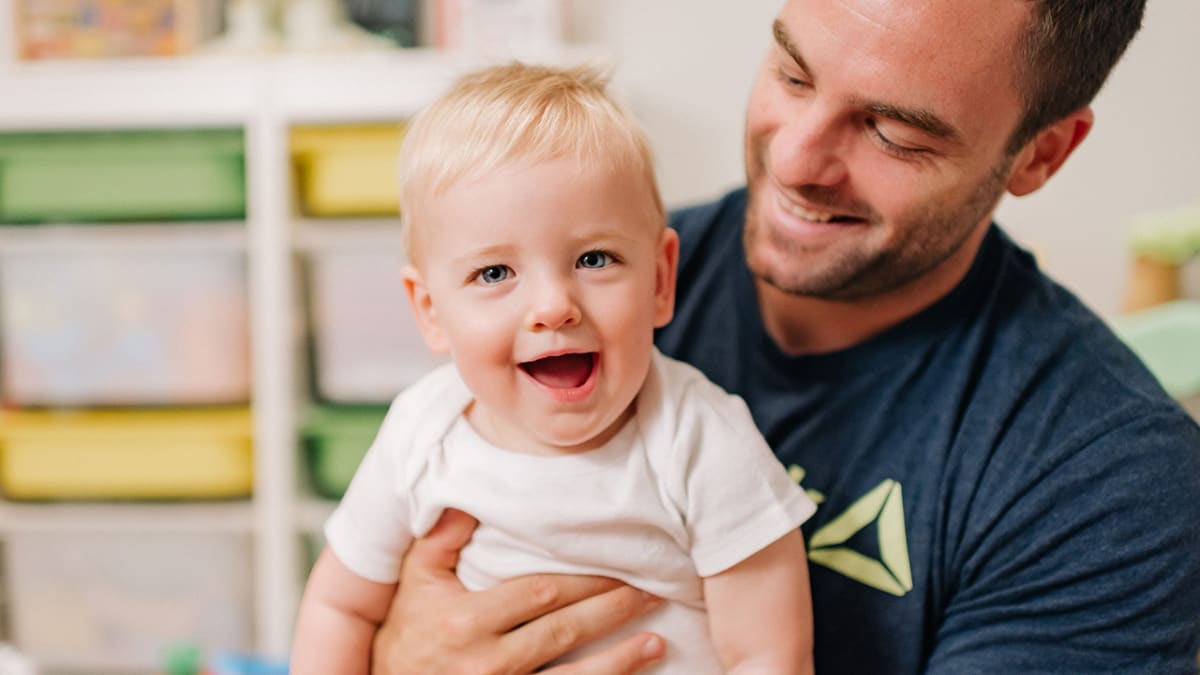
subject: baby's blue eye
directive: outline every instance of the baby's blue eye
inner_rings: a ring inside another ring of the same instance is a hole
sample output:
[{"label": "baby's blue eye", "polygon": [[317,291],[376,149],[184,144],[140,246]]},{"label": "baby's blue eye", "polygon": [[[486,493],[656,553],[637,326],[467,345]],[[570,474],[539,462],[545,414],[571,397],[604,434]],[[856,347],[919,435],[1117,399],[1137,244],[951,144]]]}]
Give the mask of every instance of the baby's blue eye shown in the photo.
[{"label": "baby's blue eye", "polygon": [[597,269],[602,268],[611,263],[611,258],[607,253],[600,251],[590,251],[580,256],[576,266],[588,269]]},{"label": "baby's blue eye", "polygon": [[486,284],[494,284],[506,280],[509,276],[511,271],[507,266],[501,265],[495,265],[481,269],[478,275],[482,282]]}]

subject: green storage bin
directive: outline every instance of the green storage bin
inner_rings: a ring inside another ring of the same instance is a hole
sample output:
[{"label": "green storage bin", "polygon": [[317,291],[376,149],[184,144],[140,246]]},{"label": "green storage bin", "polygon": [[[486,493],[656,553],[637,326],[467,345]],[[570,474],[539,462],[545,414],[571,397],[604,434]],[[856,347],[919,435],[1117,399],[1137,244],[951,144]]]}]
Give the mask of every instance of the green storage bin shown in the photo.
[{"label": "green storage bin", "polygon": [[70,132],[0,134],[0,223],[155,221],[244,218],[246,197],[243,135],[240,130],[205,130]]},{"label": "green storage bin", "polygon": [[317,494],[327,498],[338,499],[344,494],[358,466],[378,431],[387,411],[387,406],[320,406],[312,409],[307,416],[302,432],[303,442],[312,485]]}]

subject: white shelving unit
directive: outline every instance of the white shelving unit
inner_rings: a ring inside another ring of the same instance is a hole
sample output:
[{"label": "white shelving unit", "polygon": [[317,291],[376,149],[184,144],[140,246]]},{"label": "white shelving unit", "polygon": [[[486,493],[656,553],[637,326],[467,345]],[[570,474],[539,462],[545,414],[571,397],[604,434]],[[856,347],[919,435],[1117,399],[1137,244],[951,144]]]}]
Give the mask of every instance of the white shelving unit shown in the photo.
[{"label": "white shelving unit", "polygon": [[[0,132],[48,130],[205,128],[226,127],[244,129],[247,195],[245,228],[251,319],[255,475],[253,496],[248,502],[167,504],[0,504],[0,533],[67,530],[250,533],[254,546],[255,631],[258,650],[272,656],[287,656],[301,582],[300,534],[317,532],[332,506],[298,492],[297,410],[303,402],[295,329],[298,324],[292,257],[317,230],[323,236],[343,225],[356,236],[375,231],[384,243],[396,240],[386,223],[302,221],[294,214],[287,130],[294,125],[402,120],[410,117],[471,63],[430,50],[411,49],[382,52],[251,57],[199,56],[159,60],[9,64],[0,68]],[[554,61],[595,60],[596,50],[578,49],[555,56]],[[37,228],[26,228],[21,237],[38,236]]]}]

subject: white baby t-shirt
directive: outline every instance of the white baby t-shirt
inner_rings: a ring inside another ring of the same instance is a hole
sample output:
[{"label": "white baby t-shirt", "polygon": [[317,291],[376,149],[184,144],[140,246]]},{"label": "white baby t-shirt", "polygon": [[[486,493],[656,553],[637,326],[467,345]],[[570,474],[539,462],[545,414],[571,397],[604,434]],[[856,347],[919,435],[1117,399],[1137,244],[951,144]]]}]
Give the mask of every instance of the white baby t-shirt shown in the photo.
[{"label": "white baby t-shirt", "polygon": [[481,523],[459,559],[458,575],[468,589],[488,588],[508,578],[535,573],[592,574],[616,578],[670,601],[588,652],[645,629],[661,634],[669,642],[669,656],[654,673],[721,673],[709,641],[701,578],[720,573],[766,547],[810,517],[816,506],[788,476],[760,435],[743,401],[724,392],[691,366],[656,353],[633,418],[606,445],[586,453],[549,457],[496,448],[478,435],[461,414],[472,398],[453,365],[445,365],[408,389],[396,399],[338,509],[326,524],[326,537],[337,558],[358,575],[377,582],[396,582],[400,560],[413,538],[427,533],[444,509],[452,507],[473,515]]}]

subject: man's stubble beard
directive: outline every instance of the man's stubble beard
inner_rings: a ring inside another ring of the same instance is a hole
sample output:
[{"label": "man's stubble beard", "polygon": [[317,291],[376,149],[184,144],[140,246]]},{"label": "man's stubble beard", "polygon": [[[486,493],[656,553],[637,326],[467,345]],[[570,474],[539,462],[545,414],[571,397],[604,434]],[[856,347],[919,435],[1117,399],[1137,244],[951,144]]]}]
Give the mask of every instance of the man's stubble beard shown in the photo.
[{"label": "man's stubble beard", "polygon": [[[770,238],[768,248],[784,259],[813,255],[788,238],[776,235],[770,228],[761,225],[761,210],[752,181],[748,181],[749,191],[743,236],[743,244],[748,264],[753,275],[787,294],[836,301],[851,301],[873,296],[901,287],[934,269],[962,247],[980,222],[994,209],[1004,192],[1013,159],[1013,154],[1006,154],[988,173],[959,205],[950,209],[940,209],[938,204],[928,204],[914,216],[903,220],[908,239],[896,247],[871,250],[863,245],[865,237],[857,237],[846,251],[826,250],[825,254],[838,255],[837,259],[825,262],[820,272],[771,269],[770,264],[759,260],[754,253],[758,237]],[[829,199],[811,199],[817,203],[829,204]],[[866,227],[880,227],[876,221]],[[809,188],[818,193],[826,189]]]}]

